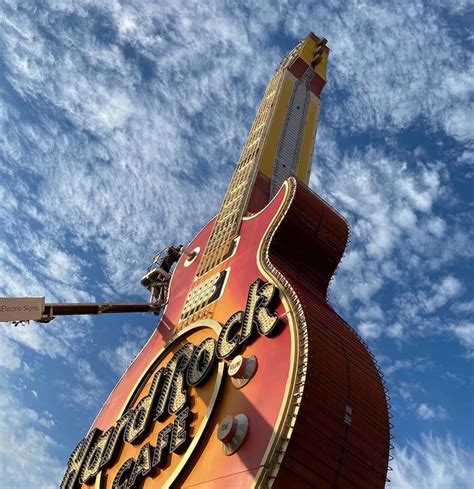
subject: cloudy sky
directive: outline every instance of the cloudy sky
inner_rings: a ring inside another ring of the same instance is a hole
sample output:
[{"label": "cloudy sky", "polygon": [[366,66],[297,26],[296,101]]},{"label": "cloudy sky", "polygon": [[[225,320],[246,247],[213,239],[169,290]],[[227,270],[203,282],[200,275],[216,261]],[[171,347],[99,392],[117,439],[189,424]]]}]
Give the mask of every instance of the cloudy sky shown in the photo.
[{"label": "cloudy sky", "polygon": [[[473,375],[474,348],[472,239],[473,119],[472,1],[316,1],[179,2],[52,0],[42,2],[2,0],[0,12],[0,296],[46,295],[46,301],[141,301],[147,298],[138,281],[154,252],[169,244],[186,243],[218,208],[265,86],[283,55],[311,30],[328,38],[331,54],[310,186],[342,212],[351,224],[351,241],[330,293],[332,304],[366,339],[381,365],[390,391],[395,435],[391,479],[393,489],[465,489],[474,476]],[[72,448],[81,439],[113,385],[155,326],[153,315],[122,316],[91,318],[61,318],[48,325],[0,326],[0,486],[24,489],[57,487]]]}]

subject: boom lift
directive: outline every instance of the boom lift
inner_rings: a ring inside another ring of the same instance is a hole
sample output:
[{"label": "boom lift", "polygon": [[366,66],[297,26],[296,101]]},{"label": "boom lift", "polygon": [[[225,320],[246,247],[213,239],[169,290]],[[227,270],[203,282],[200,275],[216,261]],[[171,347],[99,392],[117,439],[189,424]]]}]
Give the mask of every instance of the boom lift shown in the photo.
[{"label": "boom lift", "polygon": [[168,247],[153,256],[152,263],[141,280],[141,284],[150,292],[149,302],[137,303],[116,303],[110,302],[88,303],[44,303],[44,298],[0,298],[0,322],[8,322],[17,325],[31,320],[42,323],[48,323],[58,316],[79,315],[93,315],[113,313],[123,313],[150,312],[156,315],[160,315],[166,303],[169,284],[175,264],[183,254],[192,255],[181,245]]}]

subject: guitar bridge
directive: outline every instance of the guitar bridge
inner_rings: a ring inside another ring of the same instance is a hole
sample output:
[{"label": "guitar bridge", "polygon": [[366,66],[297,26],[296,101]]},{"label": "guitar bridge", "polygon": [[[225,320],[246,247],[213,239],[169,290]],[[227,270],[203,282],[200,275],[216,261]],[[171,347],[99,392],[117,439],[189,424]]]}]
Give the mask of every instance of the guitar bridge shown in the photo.
[{"label": "guitar bridge", "polygon": [[230,268],[217,273],[195,287],[189,292],[184,304],[181,316],[180,317],[180,322],[183,322],[191,316],[220,298],[223,292],[225,281],[230,269]]}]

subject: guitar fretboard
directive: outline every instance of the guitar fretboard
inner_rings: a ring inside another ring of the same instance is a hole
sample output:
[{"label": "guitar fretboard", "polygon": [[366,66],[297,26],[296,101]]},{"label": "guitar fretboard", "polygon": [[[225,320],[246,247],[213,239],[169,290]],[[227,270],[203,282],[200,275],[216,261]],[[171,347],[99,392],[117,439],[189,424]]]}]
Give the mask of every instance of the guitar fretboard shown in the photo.
[{"label": "guitar fretboard", "polygon": [[296,56],[301,45],[301,42],[285,57],[268,85],[240,157],[217,217],[197,272],[198,277],[204,275],[226,259],[232,252],[235,239],[238,235],[241,222],[247,207],[259,164],[259,157],[262,146],[268,131],[269,123],[273,113],[274,104],[279,92],[282,78],[285,70]]}]

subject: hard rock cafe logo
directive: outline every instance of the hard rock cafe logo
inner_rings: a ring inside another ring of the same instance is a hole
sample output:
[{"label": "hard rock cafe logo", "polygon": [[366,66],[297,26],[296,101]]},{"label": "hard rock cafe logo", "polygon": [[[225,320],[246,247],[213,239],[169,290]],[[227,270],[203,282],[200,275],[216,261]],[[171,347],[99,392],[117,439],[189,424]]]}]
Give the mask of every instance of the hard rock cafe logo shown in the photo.
[{"label": "hard rock cafe logo", "polygon": [[274,306],[278,296],[278,290],[274,285],[257,280],[250,286],[245,310],[234,313],[227,321],[220,331],[217,341],[210,337],[204,339],[198,345],[188,342],[182,345],[174,354],[167,364],[154,373],[148,394],[143,397],[134,408],[130,408],[117,420],[115,424],[104,432],[96,428],[92,429],[74,450],[69,459],[67,469],[61,484],[61,489],[74,489],[81,484],[92,485],[100,472],[115,465],[121,447],[125,444],[139,445],[150,433],[152,426],[155,422],[164,423],[173,414],[174,420],[163,426],[158,433],[153,445],[148,442],[142,446],[136,458],[128,458],[118,469],[112,483],[112,489],[129,489],[137,487],[143,479],[156,474],[166,466],[171,453],[183,454],[191,440],[188,429],[192,414],[189,404],[189,388],[204,385],[219,360],[228,360],[235,356],[241,347],[258,334],[266,336],[271,335],[276,329],[280,321],[278,315],[274,311]]}]

